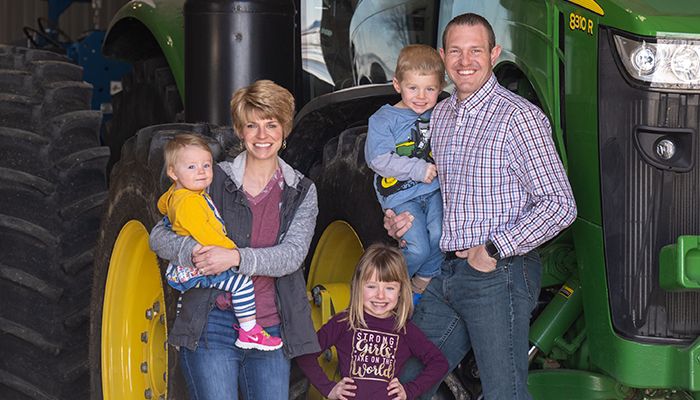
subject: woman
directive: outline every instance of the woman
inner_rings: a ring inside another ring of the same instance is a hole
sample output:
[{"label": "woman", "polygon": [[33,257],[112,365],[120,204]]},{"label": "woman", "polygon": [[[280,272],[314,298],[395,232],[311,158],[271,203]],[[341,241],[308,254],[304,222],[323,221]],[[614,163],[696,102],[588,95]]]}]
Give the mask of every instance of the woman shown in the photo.
[{"label": "woman", "polygon": [[232,327],[237,321],[223,292],[212,289],[194,289],[182,294],[181,308],[168,337],[169,344],[180,347],[179,359],[192,400],[205,400],[237,399],[239,391],[246,399],[287,399],[291,358],[320,350],[311,319],[301,265],[308,251],[318,211],[315,185],[277,156],[293,126],[294,97],[284,88],[268,80],[261,80],[235,92],[230,104],[235,131],[246,149],[232,161],[221,162],[214,168],[214,177],[209,192],[224,221],[229,237],[240,247],[233,249],[210,246],[202,247],[189,237],[178,236],[161,223],[152,228],[150,246],[160,257],[181,265],[194,266],[207,275],[214,275],[231,268],[253,278],[258,311],[258,321],[271,335],[281,336],[284,342],[283,349],[271,351],[244,350],[234,346],[238,334]]}]

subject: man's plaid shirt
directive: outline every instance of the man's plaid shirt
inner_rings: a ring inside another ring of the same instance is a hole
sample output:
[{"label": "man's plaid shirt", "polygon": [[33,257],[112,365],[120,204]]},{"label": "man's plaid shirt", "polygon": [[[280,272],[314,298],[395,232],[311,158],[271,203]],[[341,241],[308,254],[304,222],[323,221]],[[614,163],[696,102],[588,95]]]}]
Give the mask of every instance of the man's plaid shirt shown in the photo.
[{"label": "man's plaid shirt", "polygon": [[551,127],[545,115],[535,106],[499,85],[493,73],[489,80],[476,92],[460,103],[454,93],[435,107],[431,120],[433,154],[438,168],[444,206],[443,231],[440,246],[443,251],[463,250],[482,244],[491,239],[499,250],[501,257],[524,254],[552,237],[572,223],[576,215],[576,206],[569,183],[551,137]]}]

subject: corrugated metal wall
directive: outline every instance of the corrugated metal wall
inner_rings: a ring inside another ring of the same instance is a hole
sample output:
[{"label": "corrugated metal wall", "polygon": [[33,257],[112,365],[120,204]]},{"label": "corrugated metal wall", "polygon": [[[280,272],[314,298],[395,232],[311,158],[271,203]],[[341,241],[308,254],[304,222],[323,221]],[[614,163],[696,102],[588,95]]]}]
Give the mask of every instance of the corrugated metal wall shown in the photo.
[{"label": "corrugated metal wall", "polygon": [[[28,26],[37,29],[37,18],[48,16],[48,0],[0,0],[0,43],[11,44],[24,43],[23,27]],[[129,0],[94,0],[88,1],[74,2],[62,15],[59,22],[59,28],[65,32],[74,40],[84,32],[94,28],[94,16],[93,3],[102,4],[98,10],[97,29],[106,29],[111,19],[119,8]]]}]

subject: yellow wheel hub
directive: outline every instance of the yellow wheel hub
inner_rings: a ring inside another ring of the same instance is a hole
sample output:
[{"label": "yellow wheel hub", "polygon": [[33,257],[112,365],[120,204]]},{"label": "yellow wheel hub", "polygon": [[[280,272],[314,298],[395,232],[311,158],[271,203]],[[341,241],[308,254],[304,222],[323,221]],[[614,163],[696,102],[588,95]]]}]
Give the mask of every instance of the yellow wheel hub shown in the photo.
[{"label": "yellow wheel hub", "polygon": [[105,400],[165,399],[167,384],[167,328],[164,295],[157,258],[148,245],[148,232],[140,222],[133,220],[126,223],[120,232],[113,249],[106,282],[103,310],[101,341],[101,358],[103,394]]},{"label": "yellow wheel hub", "polygon": [[[364,250],[362,244],[353,228],[345,221],[334,221],[324,231],[315,249],[311,264],[307,281],[307,286],[311,303],[312,319],[317,330],[336,312],[340,312],[348,306],[350,298],[350,284],[355,267]],[[319,357],[320,364],[326,373],[336,379],[341,379],[337,376],[337,353],[333,350],[326,352]],[[324,398],[311,386],[307,398],[314,400]]]}]

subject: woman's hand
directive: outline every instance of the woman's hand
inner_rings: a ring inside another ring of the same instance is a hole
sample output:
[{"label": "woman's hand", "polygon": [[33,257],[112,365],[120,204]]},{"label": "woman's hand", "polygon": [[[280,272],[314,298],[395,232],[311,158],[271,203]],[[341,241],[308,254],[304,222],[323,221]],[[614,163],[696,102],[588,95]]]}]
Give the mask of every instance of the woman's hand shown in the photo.
[{"label": "woman's hand", "polygon": [[193,251],[193,262],[196,268],[200,270],[205,275],[216,275],[240,264],[240,254],[237,249],[228,249],[217,246],[205,246],[197,250],[196,247]]},{"label": "woman's hand", "polygon": [[346,400],[349,398],[354,398],[355,396],[354,392],[353,392],[356,388],[352,379],[348,377],[345,377],[338,382],[330,392],[327,399],[335,399]]},{"label": "woman's hand", "polygon": [[393,378],[389,383],[387,388],[389,397],[393,400],[407,400],[407,395],[404,388],[397,378]]}]

